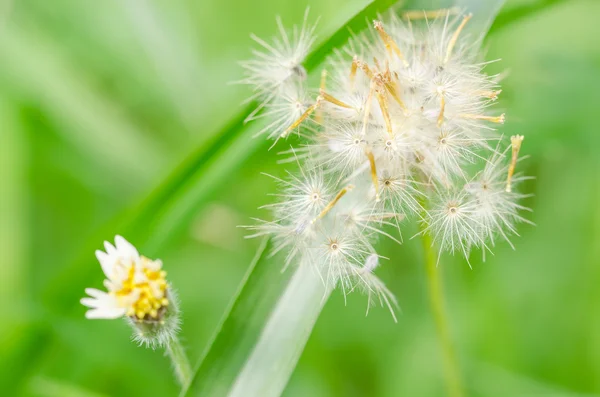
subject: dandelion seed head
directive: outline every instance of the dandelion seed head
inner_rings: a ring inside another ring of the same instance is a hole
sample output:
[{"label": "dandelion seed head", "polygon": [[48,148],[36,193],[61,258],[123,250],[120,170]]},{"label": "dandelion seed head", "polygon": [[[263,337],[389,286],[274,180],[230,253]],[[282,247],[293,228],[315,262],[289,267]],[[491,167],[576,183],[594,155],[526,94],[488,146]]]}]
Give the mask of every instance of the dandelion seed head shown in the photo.
[{"label": "dandelion seed head", "polygon": [[[369,307],[376,302],[391,309],[396,305],[394,298],[374,272],[379,266],[377,243],[381,237],[401,243],[402,221],[416,217],[422,226],[420,232],[430,234],[438,252],[459,253],[467,258],[473,249],[489,250],[501,239],[511,244],[509,237],[516,234],[516,223],[527,222],[520,214],[528,209],[519,202],[527,196],[516,192],[524,177],[517,169],[522,136],[515,136],[508,147],[496,131],[506,117],[493,109],[501,92],[497,76],[488,74],[477,50],[479,41],[468,28],[472,15],[461,15],[454,9],[426,13],[420,21],[407,21],[391,13],[371,22],[363,32],[352,36],[346,45],[335,50],[325,63],[319,86],[311,89],[301,66],[303,56],[285,58],[293,61],[280,62],[282,57],[268,67],[282,67],[275,80],[265,84],[262,77],[247,80],[263,99],[261,115],[253,113],[252,117],[265,117],[273,121],[262,131],[276,142],[298,131],[298,137],[286,142],[299,147],[286,152],[294,156],[287,162],[298,163],[299,171],[279,180],[281,187],[273,203],[262,208],[271,210],[274,221],[260,221],[249,229],[260,235],[273,235],[275,250],[286,254],[285,264],[312,264],[327,286],[337,286],[346,294],[359,289],[368,296]],[[306,54],[310,40],[294,41],[298,54]],[[277,104],[288,97],[289,108]],[[259,55],[257,63],[268,57]]]}]

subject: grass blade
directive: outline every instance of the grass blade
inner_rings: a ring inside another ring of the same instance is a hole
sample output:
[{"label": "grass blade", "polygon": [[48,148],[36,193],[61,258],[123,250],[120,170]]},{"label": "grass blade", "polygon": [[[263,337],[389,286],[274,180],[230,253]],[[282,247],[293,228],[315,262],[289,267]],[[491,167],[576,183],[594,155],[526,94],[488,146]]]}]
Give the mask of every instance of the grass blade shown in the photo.
[{"label": "grass blade", "polygon": [[326,287],[311,265],[305,265],[298,268],[277,303],[264,328],[256,345],[241,371],[238,375],[229,396],[234,397],[254,396],[273,397],[281,395],[298,361],[320,313],[333,289],[332,284]]}]

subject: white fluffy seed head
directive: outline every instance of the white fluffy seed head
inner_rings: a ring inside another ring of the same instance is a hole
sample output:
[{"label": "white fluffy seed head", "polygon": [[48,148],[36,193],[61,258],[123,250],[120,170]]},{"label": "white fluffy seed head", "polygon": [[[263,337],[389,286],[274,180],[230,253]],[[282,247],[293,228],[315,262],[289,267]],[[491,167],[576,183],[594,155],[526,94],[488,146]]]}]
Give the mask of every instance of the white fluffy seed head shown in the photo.
[{"label": "white fluffy seed head", "polygon": [[[497,140],[496,127],[504,122],[504,117],[491,108],[500,93],[496,77],[487,74],[476,50],[476,40],[465,29],[472,15],[461,16],[449,11],[437,13],[438,19],[411,22],[392,14],[373,22],[366,31],[351,38],[347,45],[334,51],[326,63],[319,87],[309,90],[299,56],[271,76],[275,79],[267,83],[260,73],[247,68],[255,76],[247,80],[262,99],[263,116],[272,121],[263,131],[276,141],[298,131],[300,147],[289,151],[301,165],[299,173],[280,180],[282,187],[277,202],[265,207],[273,211],[275,220],[252,227],[258,235],[274,235],[276,250],[287,252],[286,264],[311,262],[322,276],[325,283],[339,285],[346,294],[357,288],[367,293],[370,302],[377,300],[390,308],[393,298],[373,273],[378,263],[375,245],[380,236],[400,241],[390,227],[400,229],[403,219],[417,217],[440,251],[459,252],[467,258],[474,247],[489,251],[499,236],[504,240],[516,233],[515,224],[524,220],[518,213],[526,208],[517,202],[526,196],[513,192],[525,178],[515,171],[520,144],[513,144],[510,156],[491,147],[490,141]],[[307,54],[309,40],[298,40],[287,53]],[[483,165],[483,170],[472,177],[472,168]],[[260,54],[257,63],[274,58]],[[296,106],[279,106],[282,101]],[[287,42],[284,35],[276,43]],[[279,60],[272,65],[283,65]]]}]

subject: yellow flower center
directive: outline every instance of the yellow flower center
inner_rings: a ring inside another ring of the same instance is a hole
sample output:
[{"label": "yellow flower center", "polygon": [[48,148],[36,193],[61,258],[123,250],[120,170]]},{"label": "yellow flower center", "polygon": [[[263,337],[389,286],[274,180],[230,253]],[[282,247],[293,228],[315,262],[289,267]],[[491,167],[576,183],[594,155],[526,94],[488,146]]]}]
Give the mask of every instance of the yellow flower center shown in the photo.
[{"label": "yellow flower center", "polygon": [[[132,304],[128,302],[126,315],[130,317],[134,317],[140,320],[156,320],[162,315],[169,302],[166,293],[167,287],[166,276],[166,272],[157,267],[152,261],[147,258],[142,256],[139,263],[131,263],[128,267],[127,277],[122,283],[122,288],[114,293],[121,301],[134,294],[139,294],[138,298]],[[136,277],[136,271],[142,271],[145,277]],[[142,268],[137,270],[136,265]]]}]

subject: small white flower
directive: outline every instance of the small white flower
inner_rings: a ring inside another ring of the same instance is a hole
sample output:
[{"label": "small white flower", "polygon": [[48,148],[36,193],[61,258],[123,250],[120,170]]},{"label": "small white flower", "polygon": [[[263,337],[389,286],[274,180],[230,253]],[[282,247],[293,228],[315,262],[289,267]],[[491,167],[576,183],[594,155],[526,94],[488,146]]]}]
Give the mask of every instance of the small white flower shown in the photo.
[{"label": "small white flower", "polygon": [[108,292],[90,288],[86,288],[86,293],[91,296],[82,299],[81,303],[91,309],[86,312],[86,317],[92,319],[112,319],[124,316],[130,317],[135,321],[161,321],[169,305],[168,286],[166,279],[166,272],[162,270],[162,262],[158,260],[151,260],[139,254],[135,247],[120,236],[115,236],[115,247],[108,242],[104,243],[106,252],[96,250],[96,256],[107,279],[103,282]]}]

